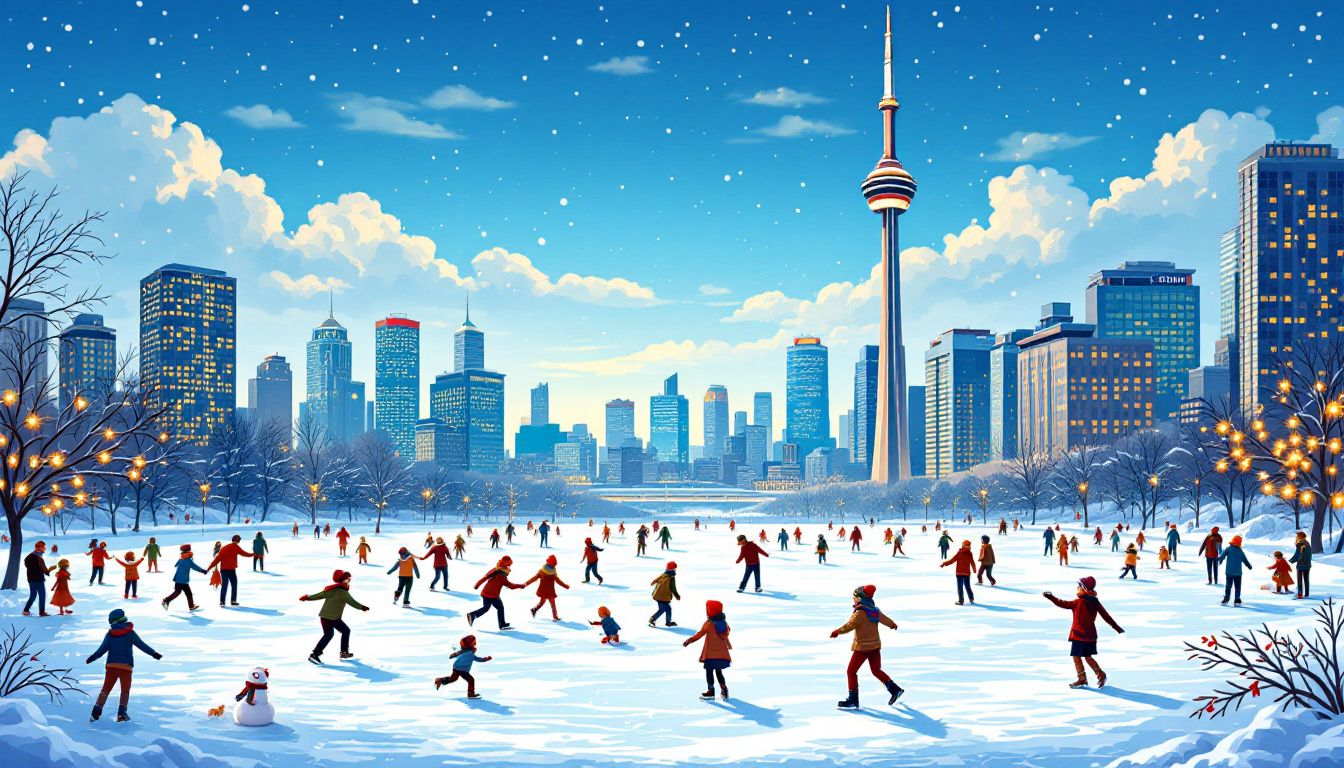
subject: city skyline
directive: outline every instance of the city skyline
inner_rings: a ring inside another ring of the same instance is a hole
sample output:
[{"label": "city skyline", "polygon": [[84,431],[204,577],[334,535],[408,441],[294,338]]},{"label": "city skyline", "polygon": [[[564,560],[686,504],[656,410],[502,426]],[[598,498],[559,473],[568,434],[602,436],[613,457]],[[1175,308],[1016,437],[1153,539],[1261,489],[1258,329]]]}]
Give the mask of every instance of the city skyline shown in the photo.
[{"label": "city skyline", "polygon": [[[301,331],[320,323],[331,288],[355,352],[353,379],[374,383],[373,321],[398,312],[423,321],[421,402],[436,372],[451,370],[449,337],[471,293],[497,369],[508,373],[506,425],[511,433],[527,410],[526,381],[552,381],[555,421],[602,426],[602,403],[616,396],[640,400],[673,368],[689,392],[720,382],[732,393],[783,392],[783,350],[796,334],[818,334],[842,362],[876,340],[872,216],[855,207],[853,170],[871,164],[883,6],[762,9],[748,19],[724,9],[586,9],[556,19],[520,8],[492,13],[397,5],[380,15],[318,8],[319,24],[291,24],[299,10],[175,8],[168,23],[148,7],[109,25],[82,9],[14,13],[0,133],[15,146],[0,156],[0,171],[22,169],[60,188],[68,205],[98,209],[104,194],[122,198],[102,229],[117,259],[88,276],[112,294],[102,313],[124,352],[136,343],[136,276],[171,260],[224,270],[239,279],[237,393],[266,354],[302,360]],[[1028,326],[1039,304],[1064,298],[1081,307],[1086,276],[1124,261],[1189,253],[1203,301],[1200,362],[1208,363],[1217,334],[1217,235],[1235,224],[1236,164],[1274,137],[1338,142],[1344,110],[1319,69],[1341,19],[1309,9],[1287,8],[1272,22],[1233,3],[1219,11],[1169,19],[1164,11],[1093,8],[1071,14],[893,8],[905,160],[923,181],[920,212],[905,230],[907,383],[920,381],[917,349],[960,321]],[[536,61],[516,61],[494,45],[502,40],[537,51]],[[831,366],[831,390],[849,392],[848,366]],[[424,31],[412,44],[385,33],[408,23]],[[313,56],[261,61],[296,44]],[[368,225],[369,242],[341,241],[354,225]],[[519,140],[538,147],[524,161],[509,154]],[[1164,56],[1125,53],[1137,38]],[[1041,65],[1062,56],[1078,63],[1071,71]],[[641,199],[657,199],[650,216],[634,215]],[[606,97],[634,84],[636,102]],[[700,419],[691,420],[691,443],[703,444]],[[189,162],[164,162],[169,147]],[[686,270],[657,270],[675,258]]]}]

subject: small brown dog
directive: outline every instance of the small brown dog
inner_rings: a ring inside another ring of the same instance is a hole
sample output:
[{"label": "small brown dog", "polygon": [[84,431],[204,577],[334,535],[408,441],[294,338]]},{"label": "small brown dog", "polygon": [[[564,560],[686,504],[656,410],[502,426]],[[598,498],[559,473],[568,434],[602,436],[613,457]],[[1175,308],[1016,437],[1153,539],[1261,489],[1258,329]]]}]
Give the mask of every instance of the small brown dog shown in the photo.
[{"label": "small brown dog", "polygon": [[225,709],[225,705],[218,705],[220,706],[208,709],[207,713],[209,717],[222,717],[224,713]]}]

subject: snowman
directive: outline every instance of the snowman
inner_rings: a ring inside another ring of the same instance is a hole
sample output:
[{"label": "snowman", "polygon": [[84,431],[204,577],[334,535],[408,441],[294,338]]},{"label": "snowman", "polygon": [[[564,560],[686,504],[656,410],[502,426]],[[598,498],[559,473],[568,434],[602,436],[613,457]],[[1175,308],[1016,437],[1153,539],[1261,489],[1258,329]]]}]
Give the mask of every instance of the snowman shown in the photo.
[{"label": "snowman", "polygon": [[243,690],[236,697],[237,703],[234,709],[234,720],[239,725],[253,727],[270,725],[274,721],[275,709],[269,702],[267,690],[268,670],[263,668],[253,668],[247,676]]}]

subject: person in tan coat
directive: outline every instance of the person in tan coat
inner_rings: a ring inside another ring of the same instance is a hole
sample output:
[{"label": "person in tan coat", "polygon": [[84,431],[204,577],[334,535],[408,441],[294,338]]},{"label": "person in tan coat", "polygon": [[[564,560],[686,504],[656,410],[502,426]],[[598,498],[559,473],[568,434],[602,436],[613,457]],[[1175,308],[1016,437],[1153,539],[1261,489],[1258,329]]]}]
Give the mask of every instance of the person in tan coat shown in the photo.
[{"label": "person in tan coat", "polygon": [[996,561],[996,557],[988,535],[982,535],[980,548],[978,557],[979,565],[977,572],[977,584],[983,584],[985,578],[989,579],[990,585],[995,587],[997,583],[992,572]]},{"label": "person in tan coat", "polygon": [[706,605],[707,618],[699,631],[684,641],[682,646],[686,647],[703,638],[704,642],[700,657],[704,667],[707,684],[707,690],[699,697],[704,700],[711,700],[715,697],[713,685],[716,677],[719,685],[722,699],[726,701],[729,695],[723,671],[731,666],[731,643],[728,636],[731,630],[726,621],[722,602],[715,600],[707,600]]},{"label": "person in tan coat", "polygon": [[857,587],[853,592],[853,611],[847,622],[830,633],[831,639],[853,631],[854,636],[851,646],[852,655],[846,671],[849,697],[836,703],[839,708],[859,708],[857,672],[863,664],[867,663],[873,676],[883,683],[890,696],[889,704],[894,704],[903,693],[903,689],[892,680],[881,668],[881,650],[880,625],[894,630],[898,629],[896,623],[880,611],[872,600],[877,588],[872,585]]}]

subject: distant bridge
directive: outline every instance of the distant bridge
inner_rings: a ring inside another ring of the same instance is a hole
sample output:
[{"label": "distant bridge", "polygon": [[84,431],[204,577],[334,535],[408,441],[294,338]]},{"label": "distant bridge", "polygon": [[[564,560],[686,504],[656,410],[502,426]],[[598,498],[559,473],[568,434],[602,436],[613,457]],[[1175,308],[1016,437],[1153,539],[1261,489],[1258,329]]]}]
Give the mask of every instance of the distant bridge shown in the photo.
[{"label": "distant bridge", "polygon": [[588,493],[605,500],[634,505],[663,504],[726,504],[736,506],[749,506],[774,500],[779,496],[775,493],[724,486],[699,485],[695,486],[677,485],[662,486],[661,485],[632,487],[614,486],[596,486],[586,489]]}]

